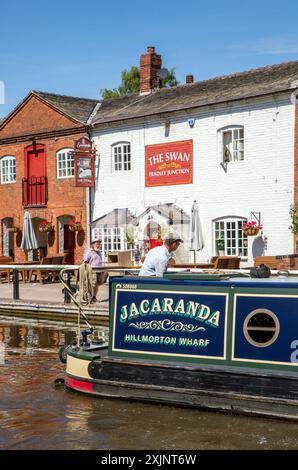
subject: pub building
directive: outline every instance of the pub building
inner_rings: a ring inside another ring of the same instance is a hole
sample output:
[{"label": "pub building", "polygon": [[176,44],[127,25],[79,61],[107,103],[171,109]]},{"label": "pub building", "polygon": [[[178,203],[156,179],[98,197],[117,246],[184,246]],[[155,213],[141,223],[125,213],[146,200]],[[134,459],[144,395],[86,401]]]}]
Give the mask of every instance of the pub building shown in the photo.
[{"label": "pub building", "polygon": [[[298,200],[298,107],[296,97],[298,93],[298,61],[279,64],[197,82],[188,74],[186,84],[171,88],[160,88],[160,77],[163,73],[161,57],[152,46],[140,57],[140,93],[103,101],[92,119],[90,133],[101,160],[92,206],[92,233],[102,237],[104,254],[106,259],[109,251],[125,250],[132,247],[138,252],[150,248],[150,240],[161,242],[166,232],[173,229],[180,232],[185,242],[175,254],[178,262],[185,263],[194,261],[194,252],[189,250],[189,232],[193,202],[197,202],[204,243],[204,247],[196,253],[197,261],[208,262],[222,250],[224,255],[241,257],[241,267],[252,265],[254,257],[262,255],[286,255],[296,253],[295,238],[290,229],[291,221],[289,213],[291,205]],[[248,236],[242,227],[248,221],[260,227],[257,236]]]},{"label": "pub building", "polygon": [[[166,73],[160,56],[152,46],[140,57],[140,93],[100,101],[33,91],[0,123],[0,219],[1,255],[12,255],[16,261],[61,253],[66,254],[68,262],[80,263],[91,237],[102,238],[104,260],[115,261],[119,252],[126,256],[126,263],[139,262],[141,255],[154,246],[161,244],[169,231],[179,232],[185,242],[175,254],[177,263],[208,262],[219,254],[241,257],[241,267],[253,264],[253,258],[262,255],[292,255],[297,252],[296,239],[289,228],[291,224],[290,207],[298,198],[298,60],[196,82],[191,74],[186,77],[186,84],[171,88],[161,88],[161,79]],[[24,215],[30,213],[39,248],[25,253],[21,246]],[[198,252],[190,250],[189,237],[195,200],[198,206],[203,242]],[[261,227],[256,235],[250,237],[242,228],[247,221]],[[51,227],[49,232],[39,231],[44,225]]]},{"label": "pub building", "polygon": [[[88,241],[89,212],[88,208],[89,200],[88,169],[88,156],[90,152],[87,122],[97,104],[96,100],[72,97],[36,91],[31,91],[28,95],[0,124],[0,241],[0,256],[13,256],[15,262],[22,262],[26,260],[38,260],[46,256],[63,255],[66,263],[81,263]],[[24,226],[24,215],[29,213],[38,246],[32,250],[26,251],[21,248]],[[75,164],[77,160],[81,166],[81,178],[75,178]],[[78,149],[74,147],[78,142]],[[80,158],[76,159],[77,153]]]}]

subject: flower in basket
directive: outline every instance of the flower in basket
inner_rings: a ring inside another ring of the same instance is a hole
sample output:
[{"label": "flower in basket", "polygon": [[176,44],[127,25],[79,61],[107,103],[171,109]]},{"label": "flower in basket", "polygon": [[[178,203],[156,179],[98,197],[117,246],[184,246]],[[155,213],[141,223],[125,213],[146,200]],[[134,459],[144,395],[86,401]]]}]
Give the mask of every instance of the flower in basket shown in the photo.
[{"label": "flower in basket", "polygon": [[82,230],[82,226],[81,222],[74,219],[72,219],[67,222],[67,226],[68,225],[70,231],[78,231]]},{"label": "flower in basket", "polygon": [[246,236],[254,236],[258,234],[259,230],[262,230],[263,228],[264,227],[260,224],[256,224],[258,223],[255,221],[251,221],[244,223],[241,228]]},{"label": "flower in basket", "polygon": [[44,232],[51,232],[49,231],[53,230],[53,224],[50,222],[46,220],[42,220],[39,225],[39,231]]}]

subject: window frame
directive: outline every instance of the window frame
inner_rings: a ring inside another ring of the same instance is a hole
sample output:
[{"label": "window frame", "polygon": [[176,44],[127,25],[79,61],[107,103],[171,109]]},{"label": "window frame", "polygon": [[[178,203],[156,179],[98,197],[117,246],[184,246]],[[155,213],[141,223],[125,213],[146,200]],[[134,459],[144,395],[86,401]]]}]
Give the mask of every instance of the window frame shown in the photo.
[{"label": "window frame", "polygon": [[[58,180],[65,179],[73,178],[75,177],[74,170],[74,159],[73,152],[74,154],[74,149],[69,147],[64,147],[56,151],[56,176]],[[67,156],[64,160],[65,164],[65,168],[60,168],[59,167],[59,155],[63,153]],[[65,170],[67,174],[64,176],[59,175],[59,171]],[[73,171],[73,173],[71,176],[69,173],[69,169]],[[67,165],[67,163],[72,161],[72,165]],[[73,154],[69,156],[70,152],[71,153]]]},{"label": "window frame", "polygon": [[[0,158],[0,183],[3,184],[12,184],[16,183],[16,157],[13,155],[5,155]],[[6,168],[10,171],[6,174],[7,177],[7,174],[10,178],[9,181],[4,181],[3,178],[4,174],[3,169],[3,163],[5,162],[14,162],[14,165],[8,164]],[[14,179],[11,179],[11,173],[14,177]],[[14,168],[14,172],[10,170],[12,169],[10,168]]]},{"label": "window frame", "polygon": [[[219,151],[220,163],[233,163],[238,164],[236,163],[244,162],[245,158],[245,130],[243,125],[230,125],[222,128],[218,130]],[[231,158],[225,158],[225,152],[224,135],[230,133],[231,133],[232,137],[230,144],[231,144],[232,150]],[[238,139],[234,139],[234,133],[238,132]],[[243,142],[242,149],[240,147],[239,142]],[[241,151],[243,154],[243,158],[239,158]],[[235,158],[235,152],[237,152],[238,158]],[[240,132],[242,132],[242,136],[241,138]]]},{"label": "window frame", "polygon": [[[128,173],[132,172],[132,162],[131,143],[127,141],[119,141],[121,142],[114,143],[111,148],[112,154],[112,173],[117,174],[124,173]],[[121,150],[120,154],[116,155],[115,154],[115,150],[117,149],[121,149]],[[128,151],[124,152],[124,147],[126,146],[130,147],[129,148],[129,153]],[[125,165],[129,166],[129,168],[123,168],[124,166]],[[120,168],[116,169],[116,165],[120,166]],[[118,157],[118,161],[116,163],[116,156]],[[127,161],[125,161],[125,157],[127,157]]]},{"label": "window frame", "polygon": [[[247,217],[233,216],[225,216],[213,220],[213,252],[215,256],[218,256],[216,242],[223,233],[224,237],[224,256],[240,256],[244,260],[248,258],[248,237],[244,233],[241,227],[247,221]],[[227,224],[237,224],[234,228]],[[235,237],[231,236],[233,231],[235,232]],[[233,246],[233,239],[235,242],[235,246]],[[219,224],[217,229],[217,224]]]},{"label": "window frame", "polygon": [[107,261],[107,256],[109,252],[119,251],[123,251],[125,249],[124,232],[123,227],[117,226],[109,226],[99,229],[101,230],[102,248],[102,255],[104,260]]}]

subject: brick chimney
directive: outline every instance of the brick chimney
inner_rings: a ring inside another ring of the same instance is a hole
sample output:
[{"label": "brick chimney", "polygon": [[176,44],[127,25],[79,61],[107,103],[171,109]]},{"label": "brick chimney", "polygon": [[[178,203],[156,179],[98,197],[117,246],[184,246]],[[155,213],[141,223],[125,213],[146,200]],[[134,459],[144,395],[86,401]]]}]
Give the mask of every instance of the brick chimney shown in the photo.
[{"label": "brick chimney", "polygon": [[159,87],[159,80],[156,75],[157,70],[161,69],[162,61],[161,56],[155,53],[155,47],[147,47],[147,53],[141,55],[140,60],[140,94],[146,94],[151,92],[155,88]]},{"label": "brick chimney", "polygon": [[194,83],[194,79],[193,75],[186,75],[186,84],[190,84]]}]

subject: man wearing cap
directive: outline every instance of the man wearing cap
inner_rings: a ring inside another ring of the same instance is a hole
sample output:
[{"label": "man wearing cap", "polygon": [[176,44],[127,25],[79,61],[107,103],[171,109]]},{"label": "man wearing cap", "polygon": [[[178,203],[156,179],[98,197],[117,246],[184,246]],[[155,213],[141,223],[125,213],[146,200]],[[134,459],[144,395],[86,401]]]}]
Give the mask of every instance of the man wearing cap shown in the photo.
[{"label": "man wearing cap", "polygon": [[[87,251],[84,257],[84,262],[90,264],[91,268],[101,267],[103,264],[101,251],[102,241],[99,239],[96,240],[93,240],[91,244],[91,248]],[[98,291],[100,285],[104,284],[107,278],[107,273],[103,272],[99,272],[97,273],[93,273],[93,296],[91,302],[93,303],[97,301],[97,298],[96,298]]]},{"label": "man wearing cap", "polygon": [[148,252],[146,256],[142,267],[139,273],[139,276],[153,276],[162,277],[167,270],[169,263],[173,256],[174,251],[176,251],[179,246],[183,241],[179,235],[175,233],[171,233],[165,240],[163,246],[158,246],[152,249]]}]

